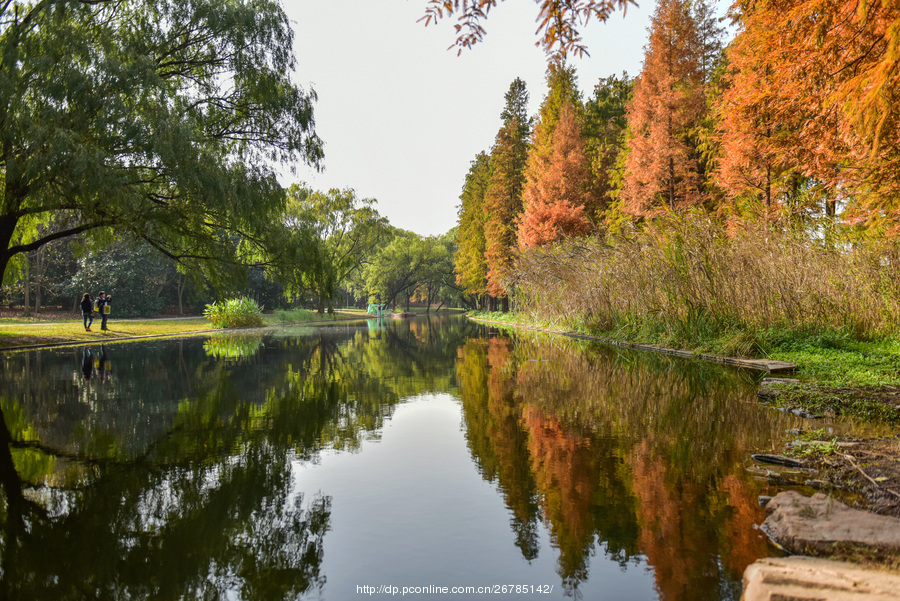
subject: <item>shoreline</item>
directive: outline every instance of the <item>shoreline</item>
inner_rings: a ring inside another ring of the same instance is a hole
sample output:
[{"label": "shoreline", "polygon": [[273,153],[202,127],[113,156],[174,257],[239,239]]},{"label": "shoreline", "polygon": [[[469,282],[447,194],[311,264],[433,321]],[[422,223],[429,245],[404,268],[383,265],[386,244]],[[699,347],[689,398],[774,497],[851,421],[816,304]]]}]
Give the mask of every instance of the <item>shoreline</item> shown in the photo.
[{"label": "shoreline", "polygon": [[[170,318],[155,318],[119,320],[110,324],[143,324],[154,321],[165,322],[171,320],[187,321],[192,320],[203,320],[206,327],[199,329],[177,329],[170,331],[141,334],[130,334],[109,336],[96,332],[85,333],[80,331],[82,325],[80,320],[62,322],[31,324],[0,324],[7,328],[20,327],[24,328],[56,326],[73,327],[76,335],[93,334],[89,337],[58,340],[26,344],[7,345],[0,337],[0,353],[9,353],[47,348],[57,348],[69,346],[81,346],[97,344],[105,344],[157,338],[186,337],[225,332],[236,332],[281,326],[316,325],[358,321],[365,317],[347,313],[343,318],[302,321],[267,323],[262,325],[238,328],[212,328],[204,317]],[[40,339],[41,334],[25,334],[20,336],[21,339],[35,338]],[[153,325],[146,329],[153,329]]]},{"label": "shoreline", "polygon": [[788,362],[762,359],[752,359],[732,357],[701,353],[680,349],[669,348],[651,344],[629,342],[598,336],[523,324],[496,321],[470,316],[466,316],[475,322],[561,335],[578,339],[594,341],[610,345],[676,356],[684,358],[714,362],[771,373],[790,373],[796,369],[796,364]]}]

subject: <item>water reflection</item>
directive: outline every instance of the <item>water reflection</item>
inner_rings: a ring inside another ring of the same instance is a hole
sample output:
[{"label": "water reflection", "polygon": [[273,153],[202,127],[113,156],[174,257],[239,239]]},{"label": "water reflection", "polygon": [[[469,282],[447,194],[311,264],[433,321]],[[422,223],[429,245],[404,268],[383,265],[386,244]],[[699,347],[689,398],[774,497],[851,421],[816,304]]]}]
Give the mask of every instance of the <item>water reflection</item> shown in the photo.
[{"label": "water reflection", "polygon": [[658,593],[662,599],[737,598],[742,571],[751,562],[770,553],[764,540],[753,527],[765,518],[754,498],[765,486],[750,479],[744,468],[745,458],[756,449],[780,438],[790,423],[761,410],[755,401],[755,386],[749,375],[700,363],[689,363],[662,356],[624,352],[553,338],[510,339],[493,337],[469,340],[459,351],[458,372],[470,447],[485,477],[497,482],[514,515],[512,526],[524,558],[531,560],[538,554],[533,542],[539,520],[546,524],[559,551],[558,572],[566,589],[574,595],[589,576],[589,561],[599,547],[607,558],[625,566],[643,556],[652,565]]},{"label": "water reflection", "polygon": [[259,351],[263,344],[262,334],[257,331],[251,332],[223,333],[212,336],[204,342],[203,347],[207,354],[213,357],[229,360],[240,360],[254,356]]},{"label": "water reflection", "polygon": [[[424,318],[386,322],[292,327],[238,335],[26,352],[2,356],[0,437],[0,599],[194,598],[280,599],[322,595],[327,579],[323,566],[335,500],[325,491],[297,489],[296,466],[316,461],[322,452],[365,452],[365,442],[377,440],[399,403],[426,394],[447,393],[461,400],[468,449],[483,479],[494,483],[509,511],[510,551],[536,566],[550,553],[565,594],[578,597],[590,583],[592,562],[609,562],[638,574],[651,564],[659,599],[735,598],[742,568],[769,551],[752,526],[763,519],[754,499],[764,486],[748,478],[743,465],[748,453],[779,438],[797,419],[759,409],[748,376],[714,366],[605,349],[555,338],[509,338],[461,319]],[[108,379],[111,353],[115,354],[116,378]],[[361,553],[391,553],[387,545]]]}]

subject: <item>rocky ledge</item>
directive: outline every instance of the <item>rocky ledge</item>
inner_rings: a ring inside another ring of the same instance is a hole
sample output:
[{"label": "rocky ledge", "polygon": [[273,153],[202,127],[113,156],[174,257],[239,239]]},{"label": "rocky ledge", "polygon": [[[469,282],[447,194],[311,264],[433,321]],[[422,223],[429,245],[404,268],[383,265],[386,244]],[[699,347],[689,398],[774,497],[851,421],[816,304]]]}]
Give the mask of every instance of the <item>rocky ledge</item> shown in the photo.
[{"label": "rocky ledge", "polygon": [[900,588],[900,575],[847,563],[812,557],[789,557],[785,558],[770,558],[758,561],[748,567],[744,574],[744,591],[741,601],[897,601]]},{"label": "rocky ledge", "polygon": [[784,491],[775,496],[766,504],[767,518],[760,528],[772,541],[792,554],[829,555],[837,553],[870,558],[875,560],[900,558],[900,518],[876,514],[852,508],[822,493],[807,497],[795,491]]},{"label": "rocky ledge", "polygon": [[900,558],[900,518],[854,509],[822,493],[807,497],[795,491],[784,491],[767,501],[767,517],[761,528],[775,545],[792,554],[836,556],[866,563],[861,564],[804,556],[762,559],[749,566],[744,574],[744,590],[742,601],[772,601],[789,599],[793,601],[883,601],[900,599],[900,573],[897,569]]}]

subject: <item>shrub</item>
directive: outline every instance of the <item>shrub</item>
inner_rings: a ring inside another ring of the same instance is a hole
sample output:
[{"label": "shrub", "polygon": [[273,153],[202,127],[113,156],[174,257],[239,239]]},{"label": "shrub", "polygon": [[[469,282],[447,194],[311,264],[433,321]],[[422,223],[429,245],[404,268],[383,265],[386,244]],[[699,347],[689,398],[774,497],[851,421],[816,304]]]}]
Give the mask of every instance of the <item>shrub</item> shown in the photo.
[{"label": "shrub", "polygon": [[243,297],[235,299],[230,299],[222,303],[213,303],[205,306],[204,315],[214,328],[226,328],[258,326],[263,324],[262,309],[253,299]]}]

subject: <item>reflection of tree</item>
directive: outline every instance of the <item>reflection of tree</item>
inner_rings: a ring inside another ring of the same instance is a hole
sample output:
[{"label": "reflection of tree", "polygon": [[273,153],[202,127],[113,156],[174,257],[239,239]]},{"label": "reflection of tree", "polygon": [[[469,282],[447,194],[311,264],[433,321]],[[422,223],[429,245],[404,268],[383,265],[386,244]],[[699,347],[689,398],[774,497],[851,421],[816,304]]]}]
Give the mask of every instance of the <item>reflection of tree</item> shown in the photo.
[{"label": "reflection of tree", "polygon": [[623,564],[642,553],[653,566],[658,588],[664,599],[721,598],[737,587],[744,566],[767,553],[764,544],[751,527],[763,519],[755,499],[760,487],[744,472],[742,458],[789,427],[782,417],[759,411],[752,401],[753,383],[739,372],[652,355],[609,350],[554,338],[518,338],[515,344],[493,338],[489,344],[506,352],[488,352],[483,341],[471,341],[461,348],[457,363],[470,445],[488,480],[494,473],[489,469],[505,451],[514,455],[516,447],[493,428],[480,407],[503,389],[506,409],[525,438],[530,459],[527,476],[499,481],[507,500],[538,491],[543,518],[559,551],[559,572],[568,593],[578,595],[578,584],[588,577],[588,560],[595,545],[602,545],[606,554]]},{"label": "reflection of tree", "polygon": [[605,545],[607,554],[623,564],[637,552],[637,525],[634,518],[634,500],[621,475],[614,449],[608,440],[595,440],[564,429],[555,418],[544,416],[537,408],[525,406],[523,420],[529,435],[529,448],[532,466],[542,497],[541,505],[554,543],[559,549],[559,569],[565,589],[573,593],[588,576],[588,561],[597,535]]},{"label": "reflection of tree", "polygon": [[501,373],[509,359],[510,343],[507,339],[471,340],[459,349],[459,360],[457,366],[460,396],[463,402],[468,444],[485,480],[496,481],[513,516],[511,522],[517,545],[526,559],[531,560],[538,556],[539,547],[537,529],[539,509],[537,489],[528,461],[526,434],[521,424],[510,380]]},{"label": "reflection of tree", "polygon": [[212,449],[202,460],[190,460],[197,447],[194,430],[180,423],[151,454],[133,461],[88,461],[92,469],[82,470],[77,485],[60,488],[21,479],[19,433],[10,434],[6,419],[0,419],[0,472],[2,476],[5,526],[0,551],[3,555],[0,599],[84,599],[102,594],[115,598],[158,596],[162,598],[214,598],[237,592],[244,599],[292,598],[325,582],[318,570],[322,560],[322,541],[329,522],[330,500],[320,497],[303,507],[300,496],[292,494],[289,456],[276,446],[248,440],[239,451],[221,452]]},{"label": "reflection of tree", "polygon": [[[423,327],[404,323],[369,338],[365,329],[342,326],[296,336],[266,337],[256,353],[237,362],[208,356],[202,338],[115,346],[117,378],[103,386],[80,382],[80,357],[67,349],[3,356],[0,438],[0,524],[0,598],[42,599],[125,598],[293,598],[322,586],[323,538],[330,521],[330,498],[302,499],[293,487],[292,465],[328,446],[351,449],[381,426],[399,399],[425,382],[446,391],[453,385],[454,354],[446,355],[447,338],[423,335]],[[460,338],[463,330],[438,324],[447,336]],[[420,357],[413,367],[399,365],[409,352]]]}]

